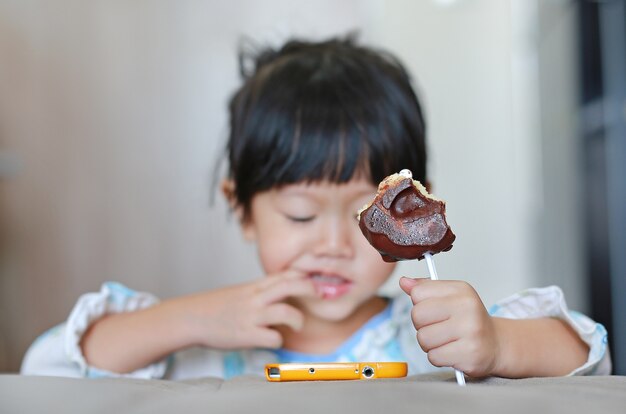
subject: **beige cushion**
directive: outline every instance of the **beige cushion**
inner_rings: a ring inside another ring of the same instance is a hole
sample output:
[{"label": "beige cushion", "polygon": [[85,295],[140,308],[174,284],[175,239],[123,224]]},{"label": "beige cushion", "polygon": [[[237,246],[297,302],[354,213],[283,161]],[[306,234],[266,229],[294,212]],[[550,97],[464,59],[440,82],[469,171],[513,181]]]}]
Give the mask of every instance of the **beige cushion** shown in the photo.
[{"label": "beige cushion", "polygon": [[413,376],[404,379],[316,382],[270,383],[259,377],[240,377],[226,381],[210,378],[182,382],[122,379],[81,379],[8,375],[0,375],[0,413],[35,413],[52,412],[75,413],[169,413],[173,414],[192,413],[313,413],[317,414],[340,413],[452,413],[463,414],[491,412],[536,414],[541,413],[597,413],[626,412],[626,377],[616,376],[541,378],[514,380],[494,378],[478,381],[469,381],[466,387],[456,386],[452,373]]}]

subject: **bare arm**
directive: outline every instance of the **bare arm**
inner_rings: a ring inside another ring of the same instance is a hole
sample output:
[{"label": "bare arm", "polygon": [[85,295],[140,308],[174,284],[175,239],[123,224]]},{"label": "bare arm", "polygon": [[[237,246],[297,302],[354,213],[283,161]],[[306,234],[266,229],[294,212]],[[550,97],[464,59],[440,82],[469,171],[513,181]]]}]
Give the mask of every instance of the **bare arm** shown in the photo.
[{"label": "bare arm", "polygon": [[175,302],[164,302],[150,308],[139,311],[109,315],[95,322],[84,335],[81,341],[81,347],[86,360],[90,365],[113,372],[125,373],[134,371],[161,359],[169,354],[193,345],[193,339],[192,332],[185,323],[181,323],[183,317]]},{"label": "bare arm", "polygon": [[514,378],[541,376],[556,376],[565,375],[584,364],[588,358],[589,348],[569,325],[561,320],[550,318],[524,319],[507,319],[490,316],[473,288],[468,283],[460,281],[433,281],[426,279],[414,279],[402,278],[399,285],[411,298],[414,304],[411,314],[412,321],[417,331],[417,341],[433,365],[453,367],[473,377],[481,377],[492,375]]},{"label": "bare arm", "polygon": [[566,375],[576,368],[584,364],[587,360],[589,348],[569,325],[561,320],[550,318],[515,320],[517,319],[493,318],[493,320],[499,340],[499,356],[493,375],[512,378],[518,378],[536,376],[559,376]]},{"label": "bare arm", "polygon": [[144,367],[161,359],[174,352],[193,346],[202,346],[220,349],[240,349],[256,347],[276,348],[282,344],[282,336],[273,326],[284,325],[296,330],[300,329],[304,319],[301,312],[283,301],[290,296],[318,296],[312,281],[298,273],[290,271],[269,276],[254,282],[233,286],[172,299],[143,310],[106,316],[92,324],[80,341],[83,354],[90,365],[113,372],[128,373]]}]

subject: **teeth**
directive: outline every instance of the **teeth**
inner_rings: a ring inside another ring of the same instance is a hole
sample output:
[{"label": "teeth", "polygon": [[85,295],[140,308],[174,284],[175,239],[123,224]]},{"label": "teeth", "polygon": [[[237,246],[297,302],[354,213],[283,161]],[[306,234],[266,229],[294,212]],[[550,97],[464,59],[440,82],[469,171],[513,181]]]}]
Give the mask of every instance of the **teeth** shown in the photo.
[{"label": "teeth", "polygon": [[329,284],[333,284],[337,285],[345,283],[346,281],[344,278],[336,276],[332,276],[319,274],[314,274],[310,277],[316,281],[323,283]]}]

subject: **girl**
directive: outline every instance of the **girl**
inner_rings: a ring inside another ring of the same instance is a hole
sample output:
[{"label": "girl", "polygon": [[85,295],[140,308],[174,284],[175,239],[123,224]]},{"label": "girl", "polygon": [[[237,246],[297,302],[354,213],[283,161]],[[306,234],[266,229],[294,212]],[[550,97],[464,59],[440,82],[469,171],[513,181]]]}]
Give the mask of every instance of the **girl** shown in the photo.
[{"label": "girl", "polygon": [[492,375],[512,377],[598,373],[610,372],[605,329],[584,316],[568,310],[559,288],[533,289],[499,302],[489,315],[474,289],[465,282],[402,278],[400,285],[405,294],[390,299],[376,295],[395,267],[384,262],[361,234],[355,219],[356,211],[373,197],[378,183],[387,175],[408,167],[419,181],[427,184],[424,122],[420,105],[401,64],[389,54],[358,46],[348,39],[313,43],[290,41],[277,51],[267,49],[255,57],[254,67],[230,102],[229,173],[221,186],[240,222],[245,237],[257,244],[259,257],[266,276],[257,281],[158,302],[152,295],[131,290],[116,283],[105,283],[100,292],[82,295],[67,321],[36,340],[24,358],[22,373],[79,376],[123,375],[136,377],[181,379],[203,376],[231,377],[242,374],[262,375],[264,364],[271,362],[408,361],[411,375],[441,367],[454,367],[476,377]]}]

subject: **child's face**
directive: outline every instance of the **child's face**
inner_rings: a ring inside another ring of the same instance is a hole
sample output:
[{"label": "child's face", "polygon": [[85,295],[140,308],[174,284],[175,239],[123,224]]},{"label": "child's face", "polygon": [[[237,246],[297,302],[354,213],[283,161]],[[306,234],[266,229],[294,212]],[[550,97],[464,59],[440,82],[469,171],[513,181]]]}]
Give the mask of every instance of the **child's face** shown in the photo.
[{"label": "child's face", "polygon": [[299,270],[312,280],[318,291],[323,293],[322,298],[295,298],[294,302],[308,315],[328,320],[341,320],[351,315],[358,307],[374,297],[377,291],[393,271],[395,264],[384,262],[377,251],[370,245],[360,231],[356,217],[357,210],[372,199],[377,188],[365,178],[356,178],[345,184],[325,182],[310,184],[295,184],[257,194],[252,199],[249,219],[243,226],[246,237],[257,242],[260,259],[265,272],[270,275],[289,269]]}]

